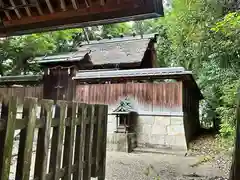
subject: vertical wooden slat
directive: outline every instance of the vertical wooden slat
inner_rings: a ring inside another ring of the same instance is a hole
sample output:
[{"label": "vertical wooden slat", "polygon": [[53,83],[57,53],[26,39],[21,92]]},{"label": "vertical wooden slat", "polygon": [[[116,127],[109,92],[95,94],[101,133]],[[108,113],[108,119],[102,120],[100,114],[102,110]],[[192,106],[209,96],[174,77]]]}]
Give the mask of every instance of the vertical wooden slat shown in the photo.
[{"label": "vertical wooden slat", "polygon": [[100,120],[99,117],[99,113],[100,105],[96,104],[95,107],[94,115],[94,119],[93,134],[92,153],[92,157],[91,170],[91,177],[96,177],[97,175],[97,158],[98,142],[98,132],[100,128],[98,127],[100,123],[99,120]]},{"label": "vertical wooden slat", "polygon": [[101,161],[99,167],[98,176],[98,180],[105,180],[105,176],[106,160],[106,150],[107,134],[107,127],[108,111],[108,106],[106,105],[104,105],[104,110],[102,116],[103,116],[102,125],[102,133],[103,131],[102,137],[101,152]]},{"label": "vertical wooden slat", "polygon": [[78,109],[78,120],[80,124],[80,126],[77,126],[76,133],[76,140],[75,159],[75,163],[79,163],[77,165],[77,170],[75,174],[74,172],[73,180],[82,180],[83,171],[84,163],[85,143],[86,125],[86,120],[87,111],[86,113],[87,107],[87,105],[85,104],[79,104]]},{"label": "vertical wooden slat", "polygon": [[85,165],[83,175],[83,179],[86,180],[90,180],[91,178],[91,170],[92,152],[93,135],[94,123],[94,112],[95,108],[94,105],[88,105],[87,111],[87,115],[88,121],[89,123],[87,128],[86,128],[85,147]]},{"label": "vertical wooden slat", "polygon": [[[4,162],[3,160],[4,146],[6,134],[6,129],[5,129],[1,131],[0,132],[0,178],[1,180],[2,172],[3,162]],[[1,101],[2,105],[1,110],[1,119],[5,120],[4,121],[4,125],[7,121],[8,117],[8,105],[7,101],[4,101],[4,94],[1,94]],[[6,97],[5,98],[6,100]]]},{"label": "vertical wooden slat", "polygon": [[42,110],[41,116],[43,117],[40,119],[44,121],[44,127],[39,129],[38,136],[37,146],[36,159],[35,170],[34,177],[39,179],[40,180],[44,180],[46,179],[47,167],[49,143],[50,143],[50,134],[52,118],[52,114],[53,100],[41,100]]},{"label": "vertical wooden slat", "polygon": [[4,143],[4,148],[3,153],[2,162],[0,162],[2,165],[0,170],[0,174],[1,180],[9,180],[9,176],[11,160],[13,143],[15,127],[16,118],[17,104],[17,98],[13,96],[9,98],[8,105],[8,115],[6,125],[6,129]]},{"label": "vertical wooden slat", "polygon": [[[66,101],[59,101],[61,100],[57,101],[57,105],[60,109],[60,114],[58,113],[56,114],[59,119],[59,126],[53,128],[52,143],[51,147],[50,164],[49,171],[53,173],[53,175],[52,180],[57,180],[59,179],[58,175],[58,171],[61,167],[60,168],[61,162],[62,153],[63,141],[65,124],[67,109],[68,105]],[[56,109],[58,109],[57,107]],[[70,149],[69,150],[70,152]]]},{"label": "vertical wooden slat", "polygon": [[95,169],[95,174],[92,174],[94,178],[95,177],[99,174],[97,174],[99,169],[99,165],[101,158],[101,146],[103,134],[102,122],[103,120],[104,107],[103,105],[99,105],[97,109],[96,116],[97,114],[97,123],[96,125],[97,129],[95,133],[96,137],[96,142],[94,137],[94,144],[96,144],[96,161],[92,168],[94,172],[94,167]]},{"label": "vertical wooden slat", "polygon": [[20,133],[20,140],[18,156],[17,168],[16,175],[17,179],[22,180],[29,180],[30,172],[31,160],[34,132],[36,120],[37,100],[37,98],[25,98],[24,102],[23,111],[23,117],[27,122],[27,127],[24,128]]},{"label": "vertical wooden slat", "polygon": [[70,121],[70,126],[68,127],[66,127],[65,133],[64,148],[63,163],[63,167],[66,167],[66,171],[65,176],[61,179],[66,180],[71,180],[71,170],[73,154],[73,149],[74,135],[75,131],[76,117],[77,103],[75,102],[73,102],[71,108],[68,108],[68,115],[67,115]]}]

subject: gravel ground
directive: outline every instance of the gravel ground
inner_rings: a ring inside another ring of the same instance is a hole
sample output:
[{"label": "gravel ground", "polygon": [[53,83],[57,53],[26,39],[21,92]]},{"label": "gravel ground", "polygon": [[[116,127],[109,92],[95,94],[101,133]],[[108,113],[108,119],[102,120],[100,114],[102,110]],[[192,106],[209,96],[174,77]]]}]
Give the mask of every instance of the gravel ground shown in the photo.
[{"label": "gravel ground", "polygon": [[198,163],[200,156],[179,156],[158,154],[146,153],[129,153],[131,154],[116,152],[107,152],[107,157],[106,180],[158,180],[157,177],[158,177],[162,180],[218,180],[216,179],[223,180],[226,178],[224,171],[219,168],[215,165],[215,161],[209,162],[196,166],[192,167],[192,165]]}]

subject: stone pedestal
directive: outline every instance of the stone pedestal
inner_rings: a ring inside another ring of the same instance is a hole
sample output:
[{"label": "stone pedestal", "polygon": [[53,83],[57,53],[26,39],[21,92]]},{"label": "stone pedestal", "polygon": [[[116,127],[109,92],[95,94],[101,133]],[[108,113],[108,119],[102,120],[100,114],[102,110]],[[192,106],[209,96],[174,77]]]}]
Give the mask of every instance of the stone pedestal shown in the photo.
[{"label": "stone pedestal", "polygon": [[113,132],[115,133],[108,133],[107,138],[107,150],[112,151],[127,152],[129,153],[133,151],[133,150],[137,145],[136,138],[136,134],[134,133],[117,133]]}]

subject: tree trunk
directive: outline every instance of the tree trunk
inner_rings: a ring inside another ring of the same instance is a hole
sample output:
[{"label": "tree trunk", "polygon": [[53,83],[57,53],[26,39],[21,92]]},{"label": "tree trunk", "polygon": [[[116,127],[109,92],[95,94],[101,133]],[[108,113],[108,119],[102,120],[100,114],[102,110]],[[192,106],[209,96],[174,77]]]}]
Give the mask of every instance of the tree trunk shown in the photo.
[{"label": "tree trunk", "polygon": [[237,102],[237,110],[236,127],[236,131],[235,146],[235,150],[233,155],[231,171],[230,173],[229,180],[240,180],[240,93],[238,93]]}]

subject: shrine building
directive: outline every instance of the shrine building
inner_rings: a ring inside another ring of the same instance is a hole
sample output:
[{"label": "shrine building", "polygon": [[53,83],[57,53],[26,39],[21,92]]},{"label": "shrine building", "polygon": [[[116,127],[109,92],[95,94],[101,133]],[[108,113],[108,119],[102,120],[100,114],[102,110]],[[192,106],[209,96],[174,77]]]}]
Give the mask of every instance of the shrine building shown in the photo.
[{"label": "shrine building", "polygon": [[155,47],[157,40],[157,35],[152,35],[112,38],[81,44],[77,51],[63,54],[49,56],[39,57],[35,59],[41,66],[45,74],[38,80],[40,90],[42,87],[42,93],[40,96],[38,88],[38,96],[56,100],[75,100],[82,103],[99,104],[108,104],[108,125],[107,144],[108,150],[131,152],[137,149],[150,149],[186,151],[189,143],[198,132],[200,128],[199,115],[199,102],[203,97],[193,76],[192,72],[188,71],[181,67],[172,67],[158,68],[157,55]]}]

